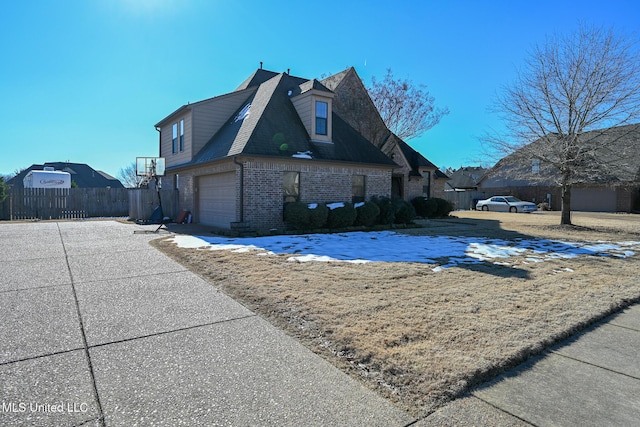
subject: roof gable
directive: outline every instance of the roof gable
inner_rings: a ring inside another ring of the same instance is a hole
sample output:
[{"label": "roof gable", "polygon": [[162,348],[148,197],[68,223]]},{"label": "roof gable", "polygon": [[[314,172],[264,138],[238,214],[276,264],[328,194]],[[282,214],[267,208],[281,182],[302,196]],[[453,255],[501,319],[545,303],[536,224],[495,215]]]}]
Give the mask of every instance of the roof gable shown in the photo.
[{"label": "roof gable", "polygon": [[333,100],[333,110],[346,120],[349,124],[378,148],[388,152],[384,147],[389,138],[391,133],[384,123],[377,109],[373,103],[365,86],[353,67],[351,67],[335,75],[322,80],[321,83],[336,94]]}]

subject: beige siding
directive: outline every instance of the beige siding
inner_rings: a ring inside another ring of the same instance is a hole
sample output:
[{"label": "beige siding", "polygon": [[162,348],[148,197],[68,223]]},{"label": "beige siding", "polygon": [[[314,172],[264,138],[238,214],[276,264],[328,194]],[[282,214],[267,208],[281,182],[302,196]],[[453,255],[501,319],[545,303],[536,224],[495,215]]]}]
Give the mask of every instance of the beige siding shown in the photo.
[{"label": "beige siding", "polygon": [[193,155],[197,154],[215,134],[247,100],[253,91],[245,90],[214,98],[209,100],[192,105],[194,122],[192,137],[193,135]]},{"label": "beige siding", "polygon": [[[186,163],[191,160],[191,147],[190,140],[191,136],[192,118],[191,111],[187,110],[183,114],[168,122],[161,128],[161,141],[160,156],[165,158],[166,162],[166,167],[169,167]],[[172,145],[173,135],[172,130],[173,124],[178,124],[178,140],[179,140],[180,134],[179,124],[181,119],[185,119],[184,151],[179,151],[179,142],[178,143],[178,152],[173,154]]]},{"label": "beige siding", "polygon": [[311,94],[307,93],[306,94],[302,94],[292,99],[293,104],[309,135],[313,134],[312,133],[312,105],[311,98],[312,100]]}]

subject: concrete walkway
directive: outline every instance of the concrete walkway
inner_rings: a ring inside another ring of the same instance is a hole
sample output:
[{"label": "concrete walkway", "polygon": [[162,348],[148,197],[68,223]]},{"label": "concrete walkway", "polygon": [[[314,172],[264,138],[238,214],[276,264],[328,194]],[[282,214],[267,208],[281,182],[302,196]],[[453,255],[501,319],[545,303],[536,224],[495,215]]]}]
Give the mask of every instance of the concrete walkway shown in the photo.
[{"label": "concrete walkway", "polygon": [[632,427],[640,425],[640,305],[634,305],[549,350],[475,390],[467,397],[454,401],[415,425],[416,427],[447,426],[556,426],[597,427],[627,426]]},{"label": "concrete walkway", "polygon": [[5,426],[179,426],[405,426],[415,420],[354,380],[194,274],[147,244],[158,235],[133,234],[142,227],[110,221],[0,223],[0,425]]},{"label": "concrete walkway", "polygon": [[158,235],[133,232],[156,229],[106,221],[75,222],[0,223],[0,426],[53,426],[388,426],[636,426],[640,419],[640,305],[636,305],[522,365],[421,420],[410,417],[203,280],[147,244]]}]

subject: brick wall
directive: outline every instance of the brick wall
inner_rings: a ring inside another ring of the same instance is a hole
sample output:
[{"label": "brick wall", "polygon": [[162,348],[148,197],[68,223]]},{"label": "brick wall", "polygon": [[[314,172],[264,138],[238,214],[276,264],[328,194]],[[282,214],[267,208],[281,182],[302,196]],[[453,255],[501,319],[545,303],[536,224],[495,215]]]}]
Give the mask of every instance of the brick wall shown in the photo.
[{"label": "brick wall", "polygon": [[294,171],[300,173],[300,201],[307,203],[344,202],[351,202],[352,191],[351,182],[351,175],[365,175],[365,200],[374,195],[389,197],[391,188],[391,170],[343,165],[320,164],[309,162],[268,161],[264,160],[249,160],[244,163],[245,190],[244,195],[244,222],[249,222],[252,228],[278,228],[283,226],[283,175],[285,171]]},{"label": "brick wall", "polygon": [[[279,228],[283,227],[283,176],[285,171],[293,171],[300,172],[300,200],[306,203],[351,202],[352,192],[351,175],[365,175],[365,200],[369,200],[372,196],[391,196],[391,169],[382,168],[289,160],[244,159],[243,164],[244,169],[243,220],[253,229]],[[197,194],[195,190],[198,176],[227,172],[235,169],[239,181],[241,167],[228,160],[210,166],[178,171],[178,187],[180,191],[179,210],[186,209],[194,213],[194,217],[197,222]],[[175,173],[163,178],[163,189],[175,188]],[[236,202],[238,219],[240,217],[240,185],[238,184]]]}]

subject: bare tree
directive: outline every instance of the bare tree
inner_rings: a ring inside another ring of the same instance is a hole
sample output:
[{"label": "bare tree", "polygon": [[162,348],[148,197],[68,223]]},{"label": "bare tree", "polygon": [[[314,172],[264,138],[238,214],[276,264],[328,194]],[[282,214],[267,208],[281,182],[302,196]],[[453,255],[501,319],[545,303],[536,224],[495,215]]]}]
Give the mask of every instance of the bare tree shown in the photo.
[{"label": "bare tree", "polygon": [[0,203],[4,201],[8,194],[7,193],[7,186],[3,177],[0,176]]},{"label": "bare tree", "polygon": [[118,178],[126,188],[139,188],[143,181],[143,177],[137,175],[136,170],[136,163],[132,162],[131,164],[125,167],[121,168],[118,174]]},{"label": "bare tree", "polygon": [[613,30],[582,25],[573,34],[548,37],[545,43],[534,47],[513,84],[505,87],[496,99],[495,108],[506,123],[507,134],[490,137],[493,146],[504,153],[512,153],[510,157],[547,180],[553,178],[554,184],[561,186],[562,196],[561,224],[571,224],[571,189],[573,185],[584,182],[586,176],[603,173],[612,163],[614,151],[619,159],[626,154],[617,142],[626,136],[618,131],[614,137],[616,127],[632,123],[640,117],[640,58],[637,40],[616,34]]},{"label": "bare tree", "polygon": [[391,69],[388,69],[384,79],[379,81],[373,76],[371,85],[367,89],[372,100],[386,125],[395,135],[404,140],[408,140],[419,136],[439,123],[442,118],[450,112],[447,107],[439,109],[434,106],[435,100],[429,93],[425,85],[414,85],[409,79],[395,79]]}]

